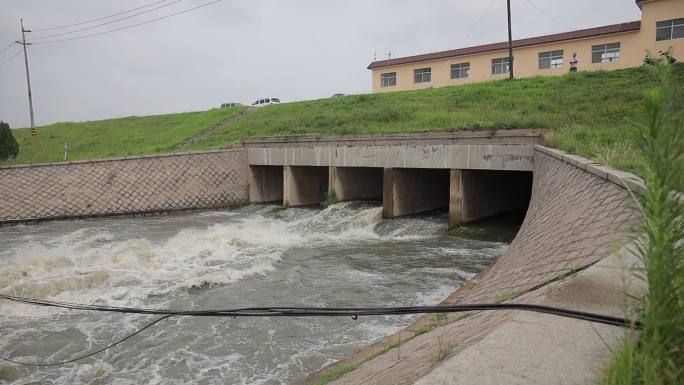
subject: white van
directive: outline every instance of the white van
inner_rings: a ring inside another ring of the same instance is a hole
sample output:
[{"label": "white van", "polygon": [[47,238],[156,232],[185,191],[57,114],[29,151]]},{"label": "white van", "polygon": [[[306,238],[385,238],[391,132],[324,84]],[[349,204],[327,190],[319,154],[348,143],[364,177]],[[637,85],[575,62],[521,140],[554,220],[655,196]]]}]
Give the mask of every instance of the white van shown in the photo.
[{"label": "white van", "polygon": [[262,99],[255,101],[252,105],[252,106],[257,107],[263,107],[274,104],[279,104],[280,100],[277,98],[265,98],[267,99]]}]

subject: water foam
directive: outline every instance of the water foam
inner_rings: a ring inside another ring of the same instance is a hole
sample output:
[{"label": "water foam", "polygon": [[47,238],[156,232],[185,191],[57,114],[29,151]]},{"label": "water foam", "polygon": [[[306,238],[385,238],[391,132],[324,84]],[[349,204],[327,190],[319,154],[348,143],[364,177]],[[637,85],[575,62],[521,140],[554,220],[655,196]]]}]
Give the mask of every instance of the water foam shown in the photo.
[{"label": "water foam", "polygon": [[[263,297],[300,304],[332,305],[338,301],[351,304],[379,303],[388,305],[435,304],[447,296],[470,267],[446,267],[469,256],[468,249],[487,256],[498,246],[490,244],[471,245],[443,237],[446,217],[442,215],[382,221],[382,208],[353,202],[334,205],[324,210],[306,209],[274,210],[275,206],[251,206],[236,210],[159,218],[65,222],[13,228],[11,236],[0,241],[0,293],[73,302],[128,306],[193,308],[198,303],[218,303],[234,295],[243,295],[246,302],[259,302]],[[191,382],[259,384],[294,382],[329,361],[405,326],[412,318],[394,316],[347,320],[213,320],[182,318],[168,320],[121,347],[83,365],[10,373],[0,365],[0,373],[24,382],[83,383],[184,383]],[[3,321],[1,350],[17,359],[49,361],[70,358],[78,349],[95,349],[140,327],[148,318],[114,315],[57,313],[53,310],[0,303]],[[325,292],[332,279],[338,292]],[[69,342],[59,347],[60,340]]]},{"label": "water foam", "polygon": [[376,227],[382,220],[382,209],[378,207],[359,207],[354,203],[342,203],[319,211],[299,209],[291,210],[283,219],[269,216],[266,207],[255,214],[235,219],[235,214],[211,217],[229,220],[200,227],[186,228],[165,240],[156,241],[141,237],[120,239],[109,230],[96,227],[86,227],[55,237],[34,240],[1,255],[7,261],[0,268],[0,292],[18,296],[84,303],[94,303],[118,306],[140,306],[151,296],[164,296],[180,290],[208,287],[236,282],[250,277],[267,275],[289,248],[349,242],[368,241],[407,237],[400,227],[385,234],[376,231]]}]

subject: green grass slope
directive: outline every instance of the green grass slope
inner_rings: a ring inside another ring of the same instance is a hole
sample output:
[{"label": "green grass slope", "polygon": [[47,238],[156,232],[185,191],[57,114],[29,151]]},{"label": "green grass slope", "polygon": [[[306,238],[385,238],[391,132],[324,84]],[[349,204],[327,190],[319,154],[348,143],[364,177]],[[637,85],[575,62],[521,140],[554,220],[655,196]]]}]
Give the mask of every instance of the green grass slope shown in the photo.
[{"label": "green grass slope", "polygon": [[[512,81],[505,80],[451,87],[383,94],[362,95],[285,104],[269,107],[195,144],[195,149],[220,147],[246,137],[300,134],[328,134],[479,130],[522,128],[550,128],[547,140],[550,145],[575,153],[596,159],[621,169],[633,170],[639,157],[635,152],[638,135],[634,125],[635,120],[640,119],[644,92],[657,84],[656,76],[652,68],[635,68],[615,71],[583,72],[557,77],[536,77]],[[684,84],[684,65],[676,66],[676,73],[679,84]]]},{"label": "green grass slope", "polygon": [[59,123],[38,128],[38,136],[32,139],[30,129],[12,130],[20,148],[20,153],[17,159],[8,161],[12,163],[37,163],[59,161],[63,160],[65,142],[69,145],[69,160],[77,160],[152,154],[174,151],[179,143],[232,117],[243,111],[244,107],[238,108],[215,109],[203,112],[193,112],[177,114],[126,118],[74,123]]},{"label": "green grass slope", "polygon": [[[642,67],[617,71],[583,72],[556,77],[536,77],[511,81],[505,80],[459,86],[383,94],[370,94],[283,104],[266,107],[194,143],[188,150],[225,148],[235,142],[249,137],[312,134],[383,133],[526,128],[546,128],[550,130],[546,138],[549,145],[595,159],[621,169],[634,171],[640,157],[636,145],[638,134],[633,123],[640,119],[644,92],[658,84],[654,69]],[[21,156],[16,162],[39,162],[59,160],[64,142],[69,142],[71,159],[96,158],[110,156],[145,154],[170,151],[188,138],[229,117],[229,110],[212,110],[207,112],[140,118],[130,118],[97,122],[58,124],[41,128],[39,139],[31,139],[28,130],[18,130]],[[675,67],[677,84],[684,85],[684,64]]]}]

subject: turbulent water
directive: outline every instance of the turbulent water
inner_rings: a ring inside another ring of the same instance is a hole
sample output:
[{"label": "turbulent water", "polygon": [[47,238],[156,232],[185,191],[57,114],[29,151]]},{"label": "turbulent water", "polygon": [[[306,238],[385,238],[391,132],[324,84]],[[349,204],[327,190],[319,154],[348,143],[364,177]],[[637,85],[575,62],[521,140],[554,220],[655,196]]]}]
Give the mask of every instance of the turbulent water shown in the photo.
[{"label": "turbulent water", "polygon": [[[0,293],[34,298],[102,305],[201,310],[250,306],[390,306],[435,305],[488,264],[505,249],[505,244],[468,240],[445,235],[447,217],[443,214],[384,221],[380,207],[362,203],[343,203],[324,210],[302,209],[279,211],[273,206],[251,206],[229,211],[138,219],[116,219],[54,222],[0,228]],[[166,320],[127,342],[81,363],[47,368],[30,368],[0,363],[0,382],[67,384],[89,383],[218,384],[280,384],[301,383],[306,375],[410,323],[415,317],[365,317],[355,321],[347,318],[199,319],[185,317]],[[155,317],[96,314],[0,302],[0,355],[23,362],[50,362],[66,360],[100,348],[148,323]]]}]

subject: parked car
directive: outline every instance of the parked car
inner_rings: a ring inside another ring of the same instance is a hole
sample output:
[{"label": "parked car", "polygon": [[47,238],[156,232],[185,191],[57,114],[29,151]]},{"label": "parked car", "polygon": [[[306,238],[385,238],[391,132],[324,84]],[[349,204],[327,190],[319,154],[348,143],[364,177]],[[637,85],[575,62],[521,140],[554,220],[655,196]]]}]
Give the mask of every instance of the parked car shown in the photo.
[{"label": "parked car", "polygon": [[221,104],[221,108],[228,108],[237,107],[243,105],[240,103],[235,103],[231,102],[229,103],[225,103]]},{"label": "parked car", "polygon": [[274,104],[279,104],[281,101],[277,98],[265,98],[267,99],[262,99],[255,101],[252,105],[255,107],[263,107]]},{"label": "parked car", "polygon": [[333,95],[332,98],[338,98],[346,96],[346,94],[341,93],[337,93]]}]

